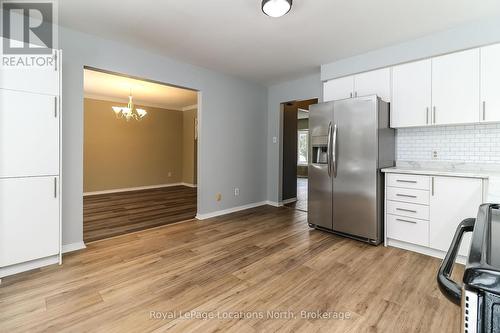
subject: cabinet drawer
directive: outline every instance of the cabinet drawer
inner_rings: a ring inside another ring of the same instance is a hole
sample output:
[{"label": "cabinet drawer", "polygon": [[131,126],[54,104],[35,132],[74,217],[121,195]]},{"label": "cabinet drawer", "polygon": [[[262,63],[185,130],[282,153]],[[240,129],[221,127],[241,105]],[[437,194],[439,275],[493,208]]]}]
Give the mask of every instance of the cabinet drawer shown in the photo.
[{"label": "cabinet drawer", "polygon": [[399,201],[404,202],[420,204],[425,205],[429,205],[429,191],[425,190],[410,189],[404,188],[391,187],[387,187],[386,196],[387,194],[387,200]]},{"label": "cabinet drawer", "polygon": [[400,202],[395,201],[387,200],[387,213],[401,216],[417,218],[418,219],[429,220],[429,206]]},{"label": "cabinet drawer", "polygon": [[386,181],[387,186],[407,188],[425,190],[429,190],[430,184],[429,176],[414,175],[408,174],[387,174]]},{"label": "cabinet drawer", "polygon": [[423,246],[429,246],[429,221],[421,220],[408,217],[404,217],[388,214],[386,216],[387,237],[393,239]]}]

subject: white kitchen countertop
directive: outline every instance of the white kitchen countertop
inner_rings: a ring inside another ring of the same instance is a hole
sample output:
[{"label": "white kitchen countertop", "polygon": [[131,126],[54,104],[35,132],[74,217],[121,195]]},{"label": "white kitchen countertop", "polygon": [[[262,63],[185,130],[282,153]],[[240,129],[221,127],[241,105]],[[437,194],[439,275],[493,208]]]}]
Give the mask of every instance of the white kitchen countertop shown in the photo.
[{"label": "white kitchen countertop", "polygon": [[[493,174],[487,172],[481,171],[469,171],[448,169],[436,168],[425,168],[403,167],[399,167],[395,166],[397,167],[385,168],[380,171],[387,173],[414,174],[423,175],[448,176],[486,179],[490,178]],[[500,172],[496,174],[500,177]]]},{"label": "white kitchen countertop", "polygon": [[381,171],[387,173],[394,173],[415,174],[426,175],[462,177],[487,179],[493,177],[500,177],[500,165],[496,164],[480,164],[464,163],[423,161],[397,161],[396,166],[382,169]]},{"label": "white kitchen countertop", "polygon": [[380,171],[387,173],[413,174],[422,175],[445,176],[488,179],[486,198],[485,198],[487,202],[496,202],[500,203],[500,166],[496,164],[475,164],[444,162],[425,162],[403,161],[398,161],[395,167],[385,168]]}]

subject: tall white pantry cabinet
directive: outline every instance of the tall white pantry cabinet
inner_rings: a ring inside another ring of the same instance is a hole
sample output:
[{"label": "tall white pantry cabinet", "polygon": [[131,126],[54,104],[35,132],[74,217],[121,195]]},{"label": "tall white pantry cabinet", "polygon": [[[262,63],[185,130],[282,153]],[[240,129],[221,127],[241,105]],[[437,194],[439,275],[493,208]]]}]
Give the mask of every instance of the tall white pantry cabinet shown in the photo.
[{"label": "tall white pantry cabinet", "polygon": [[61,50],[54,50],[52,56],[54,60],[53,66],[33,67],[0,67],[0,278],[20,272],[60,262],[62,250],[61,241],[61,128],[62,121],[61,102]]}]

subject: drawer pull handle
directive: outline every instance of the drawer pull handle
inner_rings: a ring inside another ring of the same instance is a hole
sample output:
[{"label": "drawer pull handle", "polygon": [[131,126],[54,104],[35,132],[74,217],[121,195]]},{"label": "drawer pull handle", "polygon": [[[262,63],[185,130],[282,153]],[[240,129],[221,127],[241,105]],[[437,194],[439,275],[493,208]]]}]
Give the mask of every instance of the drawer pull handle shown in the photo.
[{"label": "drawer pull handle", "polygon": [[416,224],[418,223],[414,221],[405,220],[401,219],[396,219],[396,221],[403,222],[411,223]]},{"label": "drawer pull handle", "polygon": [[409,212],[413,213],[417,213],[417,212],[416,210],[412,210],[400,208],[396,208],[396,210],[401,211]]},{"label": "drawer pull handle", "polygon": [[400,179],[396,180],[397,182],[408,183],[415,183],[416,185],[417,181],[411,180],[398,180]]},{"label": "drawer pull handle", "polygon": [[396,220],[401,222],[405,222],[415,224],[417,224],[417,222],[413,221],[411,221],[403,219],[397,218]]},{"label": "drawer pull handle", "polygon": [[396,194],[396,196],[403,197],[413,198],[417,198],[417,196],[413,195],[400,194]]}]

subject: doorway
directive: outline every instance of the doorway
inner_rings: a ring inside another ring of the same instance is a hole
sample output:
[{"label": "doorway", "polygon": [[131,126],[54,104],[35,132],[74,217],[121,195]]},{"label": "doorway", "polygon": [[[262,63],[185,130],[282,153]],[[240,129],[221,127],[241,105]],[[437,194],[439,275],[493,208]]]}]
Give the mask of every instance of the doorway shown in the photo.
[{"label": "doorway", "polygon": [[282,202],[284,206],[298,210],[307,212],[308,175],[309,149],[309,106],[318,103],[318,99],[311,99],[307,100],[287,102],[282,104],[283,115],[282,160]]},{"label": "doorway", "polygon": [[83,225],[85,242],[91,242],[195,218],[197,212],[198,98],[197,91],[89,68],[84,68],[84,189],[83,202],[84,210]]}]

